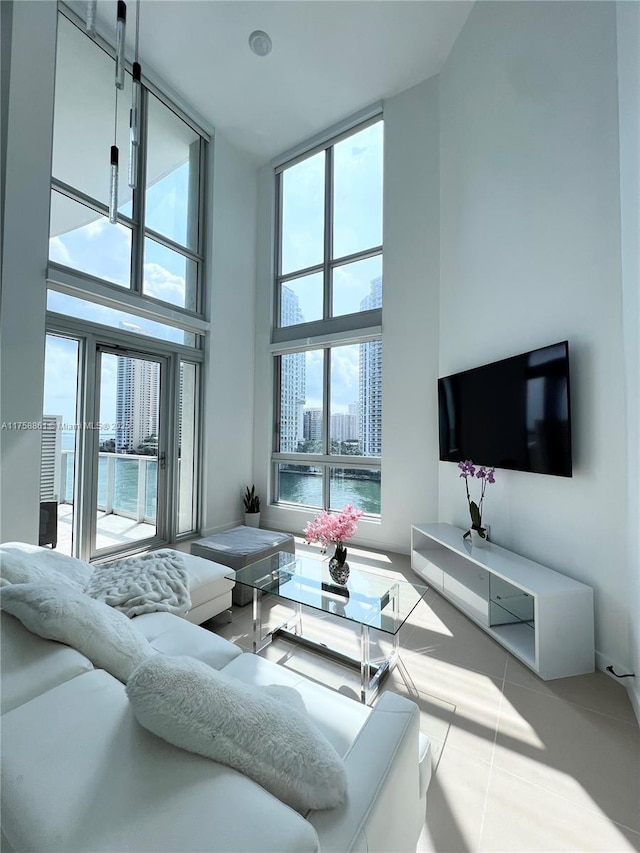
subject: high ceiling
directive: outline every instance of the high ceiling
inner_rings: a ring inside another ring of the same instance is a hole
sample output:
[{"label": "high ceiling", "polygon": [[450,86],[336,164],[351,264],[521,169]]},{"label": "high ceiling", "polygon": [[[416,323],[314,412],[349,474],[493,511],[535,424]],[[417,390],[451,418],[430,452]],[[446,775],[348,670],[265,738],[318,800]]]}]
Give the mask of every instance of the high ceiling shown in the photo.
[{"label": "high ceiling", "polygon": [[[140,57],[144,68],[182,97],[213,127],[261,163],[382,98],[389,97],[439,72],[473,4],[464,0],[216,0],[140,0]],[[113,40],[116,0],[98,0],[98,32]],[[247,41],[252,30],[266,30],[274,44],[271,54],[262,58],[252,54]],[[127,58],[132,58],[136,3],[128,0]],[[78,0],[68,4],[84,18],[86,3]]]}]

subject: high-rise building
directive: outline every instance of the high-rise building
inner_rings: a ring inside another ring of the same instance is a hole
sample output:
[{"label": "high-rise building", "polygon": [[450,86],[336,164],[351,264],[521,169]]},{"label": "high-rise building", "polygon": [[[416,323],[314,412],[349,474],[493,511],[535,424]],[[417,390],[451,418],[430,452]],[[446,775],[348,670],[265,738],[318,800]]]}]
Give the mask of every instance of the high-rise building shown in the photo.
[{"label": "high-rise building", "polygon": [[332,413],[330,419],[330,425],[331,439],[337,441],[342,442],[357,441],[359,436],[359,429],[358,418],[356,414],[346,413]]},{"label": "high-rise building", "polygon": [[[362,456],[382,456],[382,341],[372,341],[360,344],[359,361],[359,411],[360,437]],[[372,279],[370,293],[361,303],[361,310],[370,310],[382,307],[382,276]]]},{"label": "high-rise building", "polygon": [[[296,452],[300,441],[304,440],[304,405],[306,398],[306,367],[305,354],[301,352],[281,356],[280,446],[280,452]],[[302,323],[304,318],[300,309],[297,295],[289,287],[281,286],[281,308],[282,326]]]},{"label": "high-rise building", "polygon": [[322,441],[322,409],[318,408],[305,408],[303,414],[303,436],[305,440],[309,440]]},{"label": "high-rise building", "polygon": [[158,416],[159,412],[159,364],[154,361],[119,355],[117,366],[115,452],[135,452],[140,445],[151,448],[155,437],[155,449],[157,450]]}]

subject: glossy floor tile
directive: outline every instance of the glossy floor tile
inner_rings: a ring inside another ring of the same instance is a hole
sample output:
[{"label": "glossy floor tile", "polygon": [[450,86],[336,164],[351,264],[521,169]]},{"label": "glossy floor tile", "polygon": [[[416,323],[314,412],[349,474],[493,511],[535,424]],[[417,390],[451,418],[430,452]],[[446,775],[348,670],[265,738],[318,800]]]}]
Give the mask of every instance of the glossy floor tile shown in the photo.
[{"label": "glossy floor tile", "polygon": [[[432,740],[433,774],[428,796],[425,825],[417,847],[419,852],[523,851],[534,853],[640,850],[640,730],[624,688],[601,672],[545,683],[438,594],[430,589],[410,616],[400,634],[400,662],[382,685],[415,701],[420,710],[421,728]],[[358,697],[359,673],[291,643],[277,640],[261,654],[347,695]],[[359,649],[358,627],[337,619],[322,619],[312,612],[304,612],[304,632],[357,656]],[[392,573],[399,579],[419,583],[407,556],[349,548],[349,561],[380,573]],[[214,630],[250,651],[252,636],[252,605],[233,609],[233,621]],[[291,611],[275,600],[265,610],[265,624],[273,627]],[[389,649],[390,638],[372,633],[372,647],[383,654]],[[296,540],[296,548],[323,559],[318,549]]]}]

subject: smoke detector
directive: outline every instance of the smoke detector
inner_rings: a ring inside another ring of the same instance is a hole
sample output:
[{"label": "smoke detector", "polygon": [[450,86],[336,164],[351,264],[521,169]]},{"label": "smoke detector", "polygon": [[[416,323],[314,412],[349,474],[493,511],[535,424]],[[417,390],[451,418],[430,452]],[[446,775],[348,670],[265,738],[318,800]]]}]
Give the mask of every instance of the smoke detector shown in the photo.
[{"label": "smoke detector", "polygon": [[248,39],[249,45],[253,53],[261,57],[268,55],[272,49],[272,42],[269,36],[265,31],[257,30],[252,32]]}]

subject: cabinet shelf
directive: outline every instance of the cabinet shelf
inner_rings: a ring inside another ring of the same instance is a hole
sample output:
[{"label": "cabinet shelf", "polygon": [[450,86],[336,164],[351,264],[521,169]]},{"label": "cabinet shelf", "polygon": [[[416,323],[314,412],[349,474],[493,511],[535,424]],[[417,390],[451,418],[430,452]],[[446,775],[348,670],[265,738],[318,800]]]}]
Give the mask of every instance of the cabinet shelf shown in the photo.
[{"label": "cabinet shelf", "polygon": [[411,562],[412,570],[544,680],[592,672],[594,667],[593,589],[545,566],[490,543],[485,548],[477,548],[463,538],[464,530],[447,524],[414,524],[411,529]]}]

